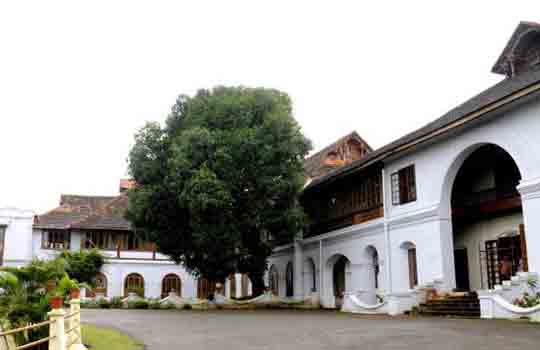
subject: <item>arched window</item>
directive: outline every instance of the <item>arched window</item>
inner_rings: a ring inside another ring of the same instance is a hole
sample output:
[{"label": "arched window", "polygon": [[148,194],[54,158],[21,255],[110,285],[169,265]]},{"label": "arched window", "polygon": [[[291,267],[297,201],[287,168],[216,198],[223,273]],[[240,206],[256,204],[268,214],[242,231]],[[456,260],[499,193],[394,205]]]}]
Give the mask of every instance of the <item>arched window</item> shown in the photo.
[{"label": "arched window", "polygon": [[126,297],[129,293],[135,293],[141,297],[144,297],[145,293],[144,283],[144,279],[141,274],[136,273],[132,273],[127,276],[125,280],[124,287]]},{"label": "arched window", "polygon": [[106,298],[107,294],[107,278],[103,273],[99,272],[98,272],[94,278],[92,280],[93,288],[89,289],[86,289],[86,296],[92,298],[96,297],[98,295],[105,296]]},{"label": "arched window", "polygon": [[168,274],[163,278],[162,283],[162,298],[168,297],[169,293],[174,292],[179,296],[181,296],[182,292],[182,285],[181,280],[179,276],[175,274]]},{"label": "arched window", "polygon": [[293,266],[292,262],[287,263],[286,272],[286,296],[291,298],[294,294],[294,281]]},{"label": "arched window", "polygon": [[401,245],[402,250],[406,251],[407,261],[409,280],[409,288],[412,289],[418,285],[418,271],[417,262],[416,245],[411,242],[406,242]]},{"label": "arched window", "polygon": [[275,265],[272,265],[269,271],[269,287],[273,294],[275,295],[279,295],[279,274],[277,269]]}]

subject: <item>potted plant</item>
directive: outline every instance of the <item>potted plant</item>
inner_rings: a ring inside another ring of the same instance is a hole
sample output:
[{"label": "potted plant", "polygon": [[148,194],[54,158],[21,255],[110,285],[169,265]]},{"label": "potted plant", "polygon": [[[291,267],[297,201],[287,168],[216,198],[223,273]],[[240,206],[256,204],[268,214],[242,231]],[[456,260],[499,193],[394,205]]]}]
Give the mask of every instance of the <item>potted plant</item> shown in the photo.
[{"label": "potted plant", "polygon": [[62,308],[64,302],[64,298],[61,294],[57,293],[56,293],[52,295],[49,300],[49,304],[53,310]]}]

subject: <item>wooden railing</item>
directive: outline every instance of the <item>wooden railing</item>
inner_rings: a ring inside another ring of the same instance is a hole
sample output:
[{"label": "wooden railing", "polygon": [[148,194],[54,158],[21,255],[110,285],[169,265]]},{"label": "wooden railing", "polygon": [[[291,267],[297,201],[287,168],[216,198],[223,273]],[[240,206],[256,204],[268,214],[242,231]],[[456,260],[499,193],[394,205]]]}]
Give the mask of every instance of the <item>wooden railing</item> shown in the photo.
[{"label": "wooden railing", "polygon": [[[72,299],[70,302],[70,308],[68,313],[63,309],[54,309],[48,313],[49,320],[39,323],[11,330],[0,332],[0,350],[12,350],[37,349],[45,343],[49,343],[48,350],[82,350],[86,349],[82,343],[80,308],[80,299]],[[49,327],[49,336],[24,344],[19,345],[14,341],[17,334],[26,332],[37,329],[43,327]]]}]

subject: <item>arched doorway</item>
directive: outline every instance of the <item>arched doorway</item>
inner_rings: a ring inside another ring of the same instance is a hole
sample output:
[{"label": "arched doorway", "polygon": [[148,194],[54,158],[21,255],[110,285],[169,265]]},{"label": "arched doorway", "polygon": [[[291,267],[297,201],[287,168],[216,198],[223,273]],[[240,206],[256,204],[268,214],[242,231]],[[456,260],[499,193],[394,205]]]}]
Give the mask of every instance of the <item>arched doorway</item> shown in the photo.
[{"label": "arched doorway", "polygon": [[274,295],[279,296],[279,274],[277,269],[275,265],[272,265],[269,270],[269,288],[272,292]]},{"label": "arched doorway", "polygon": [[304,265],[304,280],[305,286],[304,291],[305,295],[309,295],[312,293],[317,291],[317,270],[313,258],[306,258]]},{"label": "arched doorway", "polygon": [[328,264],[331,269],[332,283],[332,289],[336,307],[340,309],[343,303],[343,298],[345,293],[349,287],[350,279],[348,275],[350,271],[350,262],[348,258],[343,255],[337,254],[329,259]]},{"label": "arched doorway", "polygon": [[161,292],[162,298],[168,297],[169,293],[173,292],[180,296],[182,295],[182,285],[181,280],[179,276],[175,274],[168,274],[163,278],[162,283],[162,290]]},{"label": "arched doorway", "polygon": [[290,297],[294,296],[294,279],[293,266],[292,262],[289,262],[286,267],[286,297]]},{"label": "arched doorway", "polygon": [[492,144],[486,144],[478,147],[468,155],[459,168],[452,186],[450,203],[451,205],[456,289],[465,291],[492,288],[503,281],[508,280],[519,271],[527,271],[527,260],[521,201],[520,195],[516,188],[522,178],[516,163],[509,153],[499,146]]},{"label": "arched doorway", "polygon": [[367,268],[368,287],[375,290],[379,289],[380,285],[380,276],[379,259],[379,255],[377,249],[373,246],[368,246],[366,249],[367,262],[368,270]]},{"label": "arched doorway", "polygon": [[124,292],[127,297],[130,293],[134,293],[138,295],[139,297],[144,298],[145,294],[144,278],[140,274],[136,273],[131,273],[125,278],[124,287]]}]

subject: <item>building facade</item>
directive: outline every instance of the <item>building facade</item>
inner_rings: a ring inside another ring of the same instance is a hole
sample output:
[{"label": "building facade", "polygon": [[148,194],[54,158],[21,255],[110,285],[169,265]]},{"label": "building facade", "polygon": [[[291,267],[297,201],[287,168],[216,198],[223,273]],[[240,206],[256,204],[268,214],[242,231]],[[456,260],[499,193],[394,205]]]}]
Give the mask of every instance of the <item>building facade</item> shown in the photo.
[{"label": "building facade", "polygon": [[302,199],[311,221],[302,238],[291,244],[278,247],[269,261],[268,283],[279,295],[301,297],[316,293],[325,307],[340,307],[350,295],[363,307],[393,302],[400,311],[404,311],[416,302],[414,292],[423,286],[433,287],[441,292],[496,289],[520,272],[540,272],[540,168],[540,117],[540,24],[521,22],[492,71],[506,76],[502,81],[425,126],[377,150],[364,153],[361,157],[309,180]]},{"label": "building facade", "polygon": [[[0,266],[23,266],[35,258],[50,260],[65,250],[72,251],[95,248],[105,257],[105,263],[101,271],[95,278],[95,288],[85,297],[123,297],[133,292],[144,298],[162,298],[173,292],[182,297],[191,298],[206,298],[215,291],[215,286],[209,286],[204,279],[198,279],[172,260],[156,251],[154,244],[142,240],[136,235],[130,224],[123,216],[127,207],[127,197],[125,193],[134,183],[122,179],[120,186],[120,195],[107,197],[99,196],[62,195],[58,207],[42,215],[34,216],[34,212],[8,208],[0,209]],[[230,297],[244,297],[251,293],[251,286],[243,275],[237,274],[226,282],[226,294]]]}]

